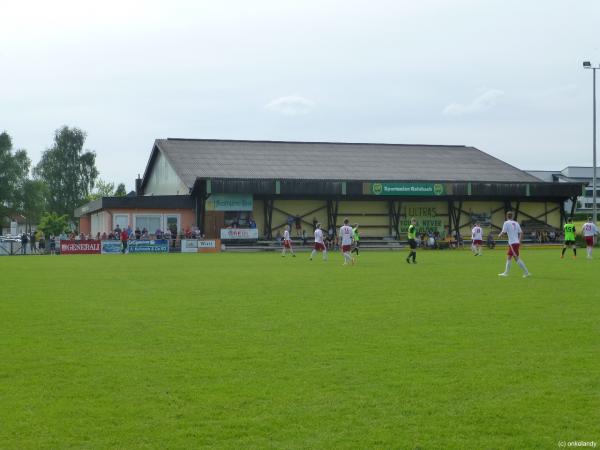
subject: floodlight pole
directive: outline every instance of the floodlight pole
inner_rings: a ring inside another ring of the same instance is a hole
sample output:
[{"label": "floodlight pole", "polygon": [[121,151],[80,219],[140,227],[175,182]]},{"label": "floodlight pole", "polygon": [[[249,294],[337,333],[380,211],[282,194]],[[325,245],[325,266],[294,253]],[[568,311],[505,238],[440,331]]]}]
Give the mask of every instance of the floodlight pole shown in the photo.
[{"label": "floodlight pole", "polygon": [[597,203],[596,205],[597,197],[597,173],[596,166],[597,168],[596,149],[597,142],[596,135],[596,70],[600,68],[600,64],[598,67],[594,67],[589,61],[585,61],[583,64],[584,69],[592,69],[593,73],[593,175],[592,179],[593,193],[593,222],[596,223],[597,219]]},{"label": "floodlight pole", "polygon": [[597,166],[596,159],[596,141],[597,143],[596,134],[596,70],[596,66],[591,70],[593,70],[593,222],[596,223],[597,219],[597,202],[596,204],[597,194],[596,187],[597,183],[596,166]]}]

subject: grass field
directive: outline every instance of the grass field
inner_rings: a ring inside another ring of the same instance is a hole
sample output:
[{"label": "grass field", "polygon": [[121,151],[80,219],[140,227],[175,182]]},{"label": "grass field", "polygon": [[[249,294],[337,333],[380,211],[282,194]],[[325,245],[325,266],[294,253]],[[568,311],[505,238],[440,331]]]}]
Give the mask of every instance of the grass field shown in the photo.
[{"label": "grass field", "polygon": [[467,251],[423,251],[418,254],[418,265],[407,265],[404,252],[362,253],[356,267],[342,267],[339,253],[331,254],[329,262],[307,261],[307,254],[282,259],[277,253],[201,255],[197,254],[0,257],[2,288],[0,307],[0,447],[8,449],[69,448],[101,449],[284,448],[516,449],[558,448],[559,441],[600,440],[600,259],[588,261],[582,249],[578,260],[559,260],[559,250],[523,250],[523,257],[534,276],[524,280],[515,264],[510,278],[497,278],[504,266],[504,250],[488,251],[476,258]]}]

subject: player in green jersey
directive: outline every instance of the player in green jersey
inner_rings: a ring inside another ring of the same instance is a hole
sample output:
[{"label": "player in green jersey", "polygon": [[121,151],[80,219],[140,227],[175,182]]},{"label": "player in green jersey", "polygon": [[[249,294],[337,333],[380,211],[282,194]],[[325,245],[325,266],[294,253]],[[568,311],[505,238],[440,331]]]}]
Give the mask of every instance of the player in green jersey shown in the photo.
[{"label": "player in green jersey", "polygon": [[357,257],[359,253],[359,249],[360,239],[358,228],[359,226],[356,222],[353,227],[353,233],[354,247],[351,252],[352,253],[356,253]]},{"label": "player in green jersey", "polygon": [[561,259],[563,259],[567,247],[572,248],[573,252],[573,258],[576,259],[576,250],[575,235],[576,229],[573,223],[573,218],[569,218],[568,222],[564,226],[564,243],[561,255]]},{"label": "player in green jersey", "polygon": [[416,219],[413,217],[408,228],[408,234],[407,232],[408,241],[410,248],[410,252],[406,260],[409,265],[412,257],[412,263],[416,264],[416,247],[417,249],[416,235],[417,231],[416,226]]}]

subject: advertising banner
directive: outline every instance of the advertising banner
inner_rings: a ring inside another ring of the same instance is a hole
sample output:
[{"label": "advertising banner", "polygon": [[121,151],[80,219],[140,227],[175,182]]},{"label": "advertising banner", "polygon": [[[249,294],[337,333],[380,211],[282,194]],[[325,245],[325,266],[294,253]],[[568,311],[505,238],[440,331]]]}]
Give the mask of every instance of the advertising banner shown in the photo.
[{"label": "advertising banner", "polygon": [[424,183],[363,183],[363,194],[368,195],[381,195],[404,196],[440,196],[446,194],[446,188],[444,184]]},{"label": "advertising banner", "polygon": [[206,211],[253,211],[253,198],[252,194],[212,194],[206,201]]},{"label": "advertising banner", "polygon": [[133,240],[129,241],[128,246],[128,253],[167,253],[169,250],[169,244],[168,240],[160,239],[162,240]]},{"label": "advertising banner", "polygon": [[258,229],[254,228],[250,229],[232,228],[220,229],[220,236],[222,240],[258,240]]},{"label": "advertising banner", "polygon": [[198,240],[198,253],[215,253],[220,252],[221,248],[221,241],[218,239],[213,239],[209,240]]},{"label": "advertising banner", "polygon": [[104,240],[102,241],[101,242],[101,253],[104,254],[120,254],[121,252],[122,246],[121,241],[117,240]]},{"label": "advertising banner", "polygon": [[60,254],[97,254],[101,252],[101,241],[97,240],[60,240]]},{"label": "advertising banner", "polygon": [[181,240],[181,252],[184,253],[197,253],[198,251],[198,242],[200,242],[196,239],[183,239],[185,240]]}]

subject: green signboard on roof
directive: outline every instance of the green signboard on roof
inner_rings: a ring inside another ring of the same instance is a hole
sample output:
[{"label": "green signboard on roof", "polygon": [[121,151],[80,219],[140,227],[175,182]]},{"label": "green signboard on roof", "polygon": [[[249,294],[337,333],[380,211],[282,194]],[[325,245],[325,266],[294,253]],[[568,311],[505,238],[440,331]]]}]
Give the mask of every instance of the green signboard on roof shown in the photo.
[{"label": "green signboard on roof", "polygon": [[446,194],[446,188],[444,184],[438,183],[363,183],[363,194],[368,195],[380,195],[403,196],[440,196]]}]

